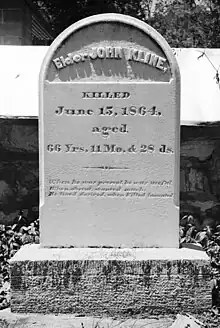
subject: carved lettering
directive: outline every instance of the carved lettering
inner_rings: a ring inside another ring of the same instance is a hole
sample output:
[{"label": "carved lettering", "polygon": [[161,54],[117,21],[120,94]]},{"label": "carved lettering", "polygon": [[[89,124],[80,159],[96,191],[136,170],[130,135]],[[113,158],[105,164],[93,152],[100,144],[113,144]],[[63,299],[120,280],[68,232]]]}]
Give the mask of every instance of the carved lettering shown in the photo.
[{"label": "carved lettering", "polygon": [[166,61],[166,59],[161,57],[159,57],[157,63],[156,67],[160,69],[161,70],[165,70],[164,65]]},{"label": "carved lettering", "polygon": [[[149,57],[150,59],[151,54],[147,52],[148,53],[145,53],[144,59],[144,63],[146,63],[146,65],[149,61]],[[166,60],[165,59],[165,61],[166,61]]]},{"label": "carved lettering", "polygon": [[127,60],[131,60],[138,61],[138,49],[129,49],[128,51],[128,55]]},{"label": "carved lettering", "polygon": [[105,58],[106,56],[106,52],[104,47],[98,47],[97,50],[97,56],[100,58]]},{"label": "carved lettering", "polygon": [[110,92],[83,92],[82,94],[82,98],[87,99],[85,98],[92,99],[92,98],[99,99],[123,99],[131,97],[129,92],[112,92],[108,91]]},{"label": "carved lettering", "polygon": [[[58,196],[81,197],[119,197],[128,198],[132,197],[141,198],[173,198],[173,192],[169,192],[169,188],[172,184],[172,180],[168,181],[164,180],[163,181],[139,180],[100,180],[81,180],[75,179],[69,180],[63,180],[58,178],[53,178],[48,180],[50,185],[48,196],[50,197],[60,195]],[[152,182],[153,182],[161,188],[164,188],[160,191],[151,190]],[[108,152],[117,152],[116,145],[111,145]]]},{"label": "carved lettering", "polygon": [[156,67],[158,59],[159,59],[159,56],[155,55],[156,54],[151,54],[149,61],[149,65]]},{"label": "carved lettering", "polygon": [[122,58],[122,48],[120,47],[115,47],[115,58],[117,59],[118,58]]},{"label": "carved lettering", "polygon": [[94,111],[91,109],[80,109],[66,108],[63,106],[58,106],[56,110],[55,109],[55,114],[59,116],[63,114],[73,116],[73,115],[78,116],[90,116],[94,114]]},{"label": "carved lettering", "polygon": [[[90,152],[95,153],[105,153],[114,152],[132,154],[144,154],[148,155],[152,154],[156,152],[160,154],[167,154],[171,155],[175,153],[174,152],[171,147],[166,145],[162,145],[162,147],[157,147],[154,145],[149,143],[143,144],[131,144],[123,147],[118,144],[97,144],[89,145],[86,147],[82,145],[78,145],[71,143],[67,143],[63,145],[59,144],[47,144],[47,151],[51,153],[58,153],[62,152],[67,153],[78,153],[80,152],[85,154]],[[122,124],[121,126],[105,127],[106,126],[94,127],[92,129],[92,133],[98,134],[104,138],[108,138],[112,132],[114,134],[120,133],[124,134],[129,132],[128,128],[126,124]],[[162,153],[161,149],[166,149]]]},{"label": "carved lettering", "polygon": [[60,60],[60,58],[57,58],[53,60],[54,63],[57,69],[59,69],[63,68],[63,66]]},{"label": "carved lettering", "polygon": [[118,47],[106,46],[100,46],[98,47],[94,47],[87,52],[68,53],[66,57],[65,56],[61,56],[52,60],[57,69],[61,69],[67,66],[72,65],[78,64],[81,62],[85,62],[86,58],[88,60],[103,59],[101,60],[108,59],[124,59],[128,61],[133,61],[149,65],[165,72],[167,71],[167,67],[165,67],[166,59],[154,53],[148,51],[144,49],[130,48],[124,48],[117,46]]},{"label": "carved lettering", "polygon": [[100,127],[93,127],[92,130],[93,133],[100,133],[102,136],[107,137],[108,137],[110,132],[117,133],[115,132],[128,133],[127,124],[121,124],[121,125],[119,128],[118,126],[108,127],[104,126]]},{"label": "carved lettering", "polygon": [[144,52],[144,51],[139,50],[138,52],[138,56],[137,61],[142,62],[144,62],[144,57],[145,59]]},{"label": "carved lettering", "polygon": [[106,58],[114,58],[115,54],[115,49],[112,47],[106,47]]}]

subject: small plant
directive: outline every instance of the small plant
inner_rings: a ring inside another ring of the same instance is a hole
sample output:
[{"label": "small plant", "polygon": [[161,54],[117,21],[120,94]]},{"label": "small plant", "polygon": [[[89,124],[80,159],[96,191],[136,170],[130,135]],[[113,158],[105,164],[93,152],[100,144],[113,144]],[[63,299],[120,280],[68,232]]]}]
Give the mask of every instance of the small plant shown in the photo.
[{"label": "small plant", "polygon": [[211,283],[212,297],[212,316],[218,316],[220,307],[220,225],[217,225],[214,227],[207,226],[199,230],[196,228],[196,224],[195,218],[191,215],[186,215],[181,218],[180,223],[180,247],[188,244],[192,244],[195,246],[199,246],[204,249],[210,258],[210,262],[212,269],[212,279]]},{"label": "small plant", "polygon": [[194,244],[201,245],[204,250],[206,251],[210,258],[212,263],[219,263],[220,269],[220,229],[220,225],[216,225],[214,228],[209,226],[204,227],[201,231],[196,228],[194,216],[190,215],[186,215],[181,218],[180,223],[180,246],[190,243]]},{"label": "small plant", "polygon": [[0,225],[0,309],[4,308],[9,306],[8,292],[9,286],[9,259],[19,250],[22,245],[33,243],[39,243],[39,219],[29,224],[26,218],[24,217],[22,212],[20,212],[14,224],[10,226]]}]

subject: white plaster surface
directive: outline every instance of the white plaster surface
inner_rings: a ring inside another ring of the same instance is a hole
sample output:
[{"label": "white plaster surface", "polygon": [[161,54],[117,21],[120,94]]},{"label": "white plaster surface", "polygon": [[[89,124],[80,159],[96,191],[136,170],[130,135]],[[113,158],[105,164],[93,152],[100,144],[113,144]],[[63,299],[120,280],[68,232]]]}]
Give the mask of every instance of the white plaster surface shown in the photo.
[{"label": "white plaster surface", "polygon": [[161,260],[204,260],[209,261],[209,257],[204,251],[200,251],[191,249],[183,248],[179,249],[175,248],[128,248],[120,249],[112,248],[106,249],[108,248],[43,248],[38,244],[24,245],[14,256],[9,262],[24,261],[49,261],[56,260],[54,261],[77,260],[109,260],[132,261]]},{"label": "white plaster surface", "polygon": [[[174,50],[180,68],[181,78],[181,125],[194,124],[199,122],[216,121],[220,121],[220,114],[219,110],[220,106],[219,87],[216,83],[215,74],[215,70],[207,58],[208,57],[215,67],[219,66],[220,49],[184,48],[175,48]],[[0,86],[1,90],[0,105],[0,115],[16,117],[38,117],[39,113],[38,86],[39,73],[41,64],[49,46],[6,46],[0,45]],[[206,56],[204,56],[198,59],[205,49]],[[16,61],[14,59],[16,52]]]}]

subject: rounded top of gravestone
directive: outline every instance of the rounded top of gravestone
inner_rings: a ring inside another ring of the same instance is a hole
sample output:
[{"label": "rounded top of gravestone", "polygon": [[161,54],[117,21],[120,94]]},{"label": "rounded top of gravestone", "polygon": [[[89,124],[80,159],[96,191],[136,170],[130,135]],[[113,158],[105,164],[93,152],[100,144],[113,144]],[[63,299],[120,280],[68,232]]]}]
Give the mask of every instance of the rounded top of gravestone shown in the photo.
[{"label": "rounded top of gravestone", "polygon": [[140,82],[149,81],[168,82],[172,79],[179,81],[179,70],[177,62],[172,50],[164,38],[153,28],[147,24],[135,18],[126,15],[109,13],[111,14],[105,14],[95,15],[81,20],[75,23],[62,32],[54,41],[50,46],[42,65],[40,75],[40,83],[46,80],[50,82],[73,82],[96,81],[136,81]]}]

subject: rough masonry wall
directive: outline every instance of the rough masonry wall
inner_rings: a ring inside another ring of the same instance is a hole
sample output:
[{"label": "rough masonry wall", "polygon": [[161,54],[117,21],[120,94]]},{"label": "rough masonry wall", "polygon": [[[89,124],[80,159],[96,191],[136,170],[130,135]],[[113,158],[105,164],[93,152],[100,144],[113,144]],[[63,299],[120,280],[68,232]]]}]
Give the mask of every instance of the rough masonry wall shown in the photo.
[{"label": "rough masonry wall", "polygon": [[93,260],[77,261],[67,260],[45,261],[20,261],[11,263],[11,308],[13,312],[46,313],[71,313],[89,316],[109,316],[117,318],[136,317],[140,318],[149,315],[176,313],[183,311],[190,313],[201,313],[211,307],[210,276],[210,266],[209,261],[201,260],[179,260],[123,261],[117,260],[105,261],[101,260],[97,261]]},{"label": "rough masonry wall", "polygon": [[181,126],[181,145],[180,149],[181,153],[180,164],[180,203],[182,215],[186,213],[193,213],[197,219],[197,227],[200,228],[206,225],[212,225],[220,222],[220,128],[220,123],[216,122],[215,124],[205,124],[198,126]]},{"label": "rough masonry wall", "polygon": [[11,224],[19,213],[20,210],[24,210],[24,214],[32,221],[38,217],[39,189],[39,170],[38,147],[38,132],[37,119],[0,119],[0,224]]},{"label": "rough masonry wall", "polygon": [[[12,119],[0,118],[0,224],[11,224],[20,210],[24,210],[24,213],[31,221],[38,217],[39,187],[38,134],[38,123],[37,119]],[[194,126],[181,126],[181,149],[180,194],[181,214],[192,213],[196,215],[198,227],[208,224],[213,224],[220,220],[220,123],[216,123],[212,125]]]}]

